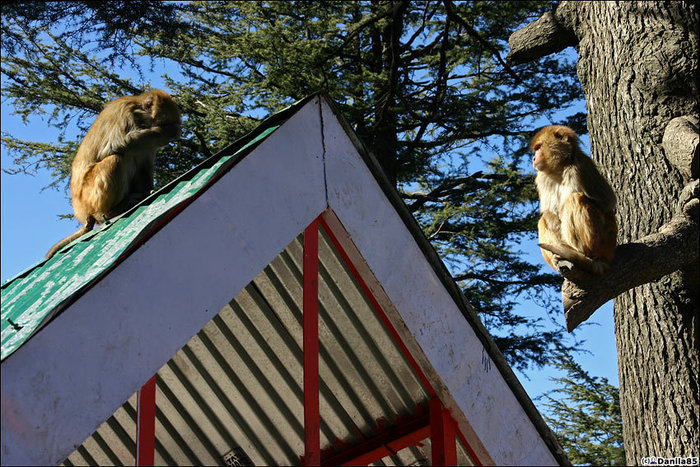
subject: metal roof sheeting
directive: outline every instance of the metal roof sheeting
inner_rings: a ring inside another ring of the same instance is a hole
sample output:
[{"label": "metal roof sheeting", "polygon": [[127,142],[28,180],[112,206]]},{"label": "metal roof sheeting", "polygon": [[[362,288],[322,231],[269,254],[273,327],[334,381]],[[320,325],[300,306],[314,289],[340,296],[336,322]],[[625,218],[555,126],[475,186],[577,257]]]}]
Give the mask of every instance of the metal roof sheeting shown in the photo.
[{"label": "metal roof sheeting", "polygon": [[199,167],[162,189],[119,217],[76,240],[48,260],[40,263],[2,285],[2,319],[0,323],[2,346],[2,360],[8,357],[56,313],[61,311],[63,303],[91,283],[110,268],[126,250],[153,226],[184,202],[190,199],[221,172],[229,169],[235,159],[245,154],[248,150],[271,134],[280,125],[274,125],[260,130],[252,140],[246,142],[231,155],[216,158],[211,166]]},{"label": "metal roof sheeting", "polygon": [[[257,465],[298,465],[304,451],[302,341],[302,238],[301,234],[198,333],[159,371],[157,380],[156,465],[204,465],[225,464],[224,456],[232,452]],[[372,437],[401,421],[427,413],[428,393],[325,233],[322,228],[319,243],[319,303],[321,446],[329,454],[336,448],[347,448]],[[134,463],[136,427],[136,395],[134,395],[69,456],[64,465],[117,465]],[[382,459],[377,465],[426,465],[430,463],[430,443],[428,438],[422,445],[405,448],[393,456]],[[465,449],[458,440],[458,458],[460,465],[473,465]]]}]

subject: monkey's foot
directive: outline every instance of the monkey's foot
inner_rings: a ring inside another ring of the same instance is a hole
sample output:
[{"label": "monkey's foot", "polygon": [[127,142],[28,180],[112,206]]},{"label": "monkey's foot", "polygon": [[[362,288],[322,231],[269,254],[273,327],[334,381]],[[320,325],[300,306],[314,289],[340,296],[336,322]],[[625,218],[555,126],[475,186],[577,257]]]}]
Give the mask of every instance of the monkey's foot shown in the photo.
[{"label": "monkey's foot", "polygon": [[553,261],[556,268],[560,273],[566,272],[570,272],[574,267],[574,263],[560,256],[555,254],[553,257]]},{"label": "monkey's foot", "polygon": [[576,282],[580,280],[590,276],[590,274],[584,270],[576,266],[576,264],[571,261],[560,256],[555,254],[553,257],[553,262],[556,269],[559,273],[567,279]]}]

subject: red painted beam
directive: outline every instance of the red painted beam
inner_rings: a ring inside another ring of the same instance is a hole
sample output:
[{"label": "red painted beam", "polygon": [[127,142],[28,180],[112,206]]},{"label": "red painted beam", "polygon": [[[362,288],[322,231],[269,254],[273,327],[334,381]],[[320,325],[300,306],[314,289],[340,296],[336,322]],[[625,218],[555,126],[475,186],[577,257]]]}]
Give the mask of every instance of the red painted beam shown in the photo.
[{"label": "red painted beam", "polygon": [[430,428],[432,459],[432,465],[436,466],[441,465],[457,465],[456,442],[456,425],[449,413],[443,406],[441,402],[437,397],[430,400]]},{"label": "red painted beam", "polygon": [[156,374],[138,391],[137,402],[137,427],[136,466],[154,466],[155,442],[156,395]]},{"label": "red painted beam", "polygon": [[[321,216],[317,219],[320,223],[353,276],[363,291],[394,340],[401,351],[407,359],[426,389],[430,396],[439,403],[435,390],[412,355],[380,305],[343,248],[336,236],[324,218]],[[472,448],[456,425],[456,423],[447,412],[447,416],[451,422],[452,431],[460,440],[476,465],[483,465]],[[454,442],[455,460],[453,463],[456,463],[456,440],[454,435],[453,438]],[[433,463],[433,465],[450,465],[444,463]]]},{"label": "red painted beam", "polygon": [[340,255],[370,302],[375,311],[384,324],[387,330],[391,335],[399,348],[410,364],[423,384],[426,390],[430,396],[435,396],[436,392],[418,364],[411,354],[396,330],[384,312],[384,310],[376,299],[345,251],[331,229],[323,218],[319,217],[321,224],[331,240]]},{"label": "red painted beam", "polygon": [[303,262],[303,341],[304,413],[304,429],[305,447],[304,464],[308,466],[320,466],[320,418],[319,395],[319,347],[318,324],[318,221],[314,220],[304,231]]},{"label": "red painted beam", "polygon": [[471,458],[475,466],[481,466],[483,465],[470,445],[466,440],[466,439],[462,433],[458,428],[456,432],[458,439],[459,439]]},{"label": "red painted beam", "polygon": [[416,445],[430,436],[430,422],[429,413],[404,422],[392,429],[384,432],[359,444],[332,456],[323,459],[322,464],[330,466],[336,465],[340,466],[347,465],[368,465],[376,462],[385,457],[396,454],[400,450],[410,446]]}]

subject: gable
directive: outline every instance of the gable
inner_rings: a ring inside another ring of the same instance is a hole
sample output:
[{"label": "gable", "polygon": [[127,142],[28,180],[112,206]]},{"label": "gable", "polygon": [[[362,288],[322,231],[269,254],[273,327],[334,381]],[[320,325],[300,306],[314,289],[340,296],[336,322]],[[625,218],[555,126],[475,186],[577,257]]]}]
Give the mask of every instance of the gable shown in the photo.
[{"label": "gable", "polygon": [[[156,465],[216,465],[232,450],[257,465],[295,465],[304,451],[303,290],[303,235],[300,235],[235,297],[167,363],[157,373]],[[368,441],[383,436],[396,453],[376,454],[390,464],[408,465],[430,461],[430,441],[423,442],[423,446],[403,446],[400,434],[407,433],[419,439],[427,438],[429,433],[428,402],[434,395],[433,387],[415,371],[371,303],[372,297],[364,293],[324,226],[319,227],[319,291],[320,443],[324,448],[323,465],[336,465],[358,459],[351,454]],[[109,464],[133,465],[136,430],[136,395],[134,395],[69,456],[66,465]],[[464,441],[457,442],[458,465],[475,465]]]}]

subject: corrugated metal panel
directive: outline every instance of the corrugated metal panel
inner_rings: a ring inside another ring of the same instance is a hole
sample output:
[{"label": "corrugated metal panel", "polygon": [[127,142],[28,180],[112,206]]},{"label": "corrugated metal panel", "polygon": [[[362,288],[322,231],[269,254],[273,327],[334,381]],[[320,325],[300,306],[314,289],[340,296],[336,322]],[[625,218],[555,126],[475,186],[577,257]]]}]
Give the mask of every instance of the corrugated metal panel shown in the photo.
[{"label": "corrugated metal panel", "polygon": [[[203,465],[224,464],[224,455],[232,453],[257,465],[298,465],[304,451],[302,344],[302,236],[296,239],[163,367],[159,370],[157,380],[156,465]],[[322,229],[319,246],[319,301],[321,446],[329,455],[336,449],[355,445],[391,427],[397,421],[427,410],[428,393],[388,332]],[[64,465],[117,465],[134,463],[136,423],[135,394],[66,460]],[[430,463],[430,443],[427,439],[422,445],[406,448],[393,456],[382,459],[377,465],[425,465]],[[473,465],[466,451],[458,441],[458,458],[461,465]]]}]

